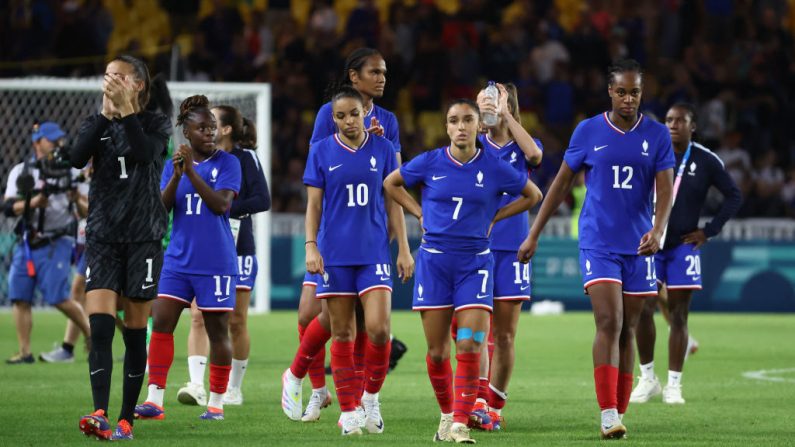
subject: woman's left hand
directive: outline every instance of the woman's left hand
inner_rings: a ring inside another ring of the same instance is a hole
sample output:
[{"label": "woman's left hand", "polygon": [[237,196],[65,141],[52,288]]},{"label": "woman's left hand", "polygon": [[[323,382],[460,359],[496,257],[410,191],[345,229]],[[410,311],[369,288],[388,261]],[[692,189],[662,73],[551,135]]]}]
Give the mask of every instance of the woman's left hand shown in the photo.
[{"label": "woman's left hand", "polygon": [[407,283],[409,279],[413,276],[415,268],[415,261],[411,255],[410,251],[399,251],[397,259],[397,265],[398,275],[401,279],[403,283]]}]

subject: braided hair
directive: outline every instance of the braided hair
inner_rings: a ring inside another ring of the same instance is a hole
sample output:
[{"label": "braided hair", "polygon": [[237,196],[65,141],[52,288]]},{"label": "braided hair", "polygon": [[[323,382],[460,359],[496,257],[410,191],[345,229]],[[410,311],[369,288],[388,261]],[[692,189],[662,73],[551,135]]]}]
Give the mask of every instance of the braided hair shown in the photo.
[{"label": "braided hair", "polygon": [[180,105],[180,112],[175,123],[179,126],[184,126],[185,121],[191,118],[192,115],[201,111],[207,111],[209,114],[209,99],[203,95],[194,95],[184,99]]},{"label": "braided hair", "polygon": [[331,98],[345,86],[352,87],[352,82],[350,79],[350,71],[353,70],[357,72],[361,71],[369,58],[375,56],[382,57],[380,52],[375,49],[366,47],[362,47],[352,51],[346,59],[342,73],[338,78],[330,83],[326,89],[324,97]]},{"label": "braided hair", "polygon": [[621,59],[614,62],[607,70],[608,80],[608,85],[613,85],[615,82],[615,75],[627,72],[635,72],[642,78],[643,74],[641,66],[635,59]]}]

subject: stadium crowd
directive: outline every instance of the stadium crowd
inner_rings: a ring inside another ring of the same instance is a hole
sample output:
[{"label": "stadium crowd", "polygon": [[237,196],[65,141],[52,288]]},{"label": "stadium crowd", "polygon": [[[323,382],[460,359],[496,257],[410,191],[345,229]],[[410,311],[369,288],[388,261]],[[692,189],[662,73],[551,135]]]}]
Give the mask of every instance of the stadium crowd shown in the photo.
[{"label": "stadium crowd", "polygon": [[[535,181],[545,190],[557,171],[574,124],[607,108],[605,68],[617,57],[633,57],[645,67],[642,112],[660,119],[670,105],[683,101],[695,103],[699,111],[696,139],[718,152],[746,198],[738,217],[795,216],[795,115],[795,2],[784,0],[707,0],[703,2],[634,0],[459,0],[377,1],[371,0],[193,1],[11,0],[0,7],[0,76],[52,75],[81,76],[96,74],[110,55],[125,51],[146,56],[153,73],[167,72],[174,80],[264,82],[273,83],[273,211],[303,212],[307,200],[302,179],[315,112],[327,99],[325,88],[353,47],[370,46],[379,49],[387,62],[387,88],[379,104],[396,112],[400,125],[404,161],[415,157],[422,148],[440,145],[446,136],[439,131],[443,105],[453,97],[473,97],[488,79],[517,84],[524,126],[544,142],[545,156]],[[171,73],[171,49],[175,43],[181,47],[176,73]]]}]

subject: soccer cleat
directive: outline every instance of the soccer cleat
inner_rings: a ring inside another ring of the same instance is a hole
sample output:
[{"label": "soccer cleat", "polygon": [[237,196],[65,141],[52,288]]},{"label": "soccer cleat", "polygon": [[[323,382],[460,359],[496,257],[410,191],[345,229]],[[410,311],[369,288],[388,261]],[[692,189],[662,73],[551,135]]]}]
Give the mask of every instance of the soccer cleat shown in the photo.
[{"label": "soccer cleat", "polygon": [[435,433],[433,441],[436,442],[447,442],[451,441],[450,434],[451,426],[453,422],[453,418],[452,414],[441,414],[440,423],[436,433]]},{"label": "soccer cleat", "polygon": [[616,421],[612,424],[608,424],[602,423],[601,425],[600,434],[602,439],[625,439],[626,437],[627,430],[621,421]]},{"label": "soccer cleat", "polygon": [[243,398],[241,389],[233,387],[228,387],[226,393],[224,394],[223,401],[223,405],[243,405]]},{"label": "soccer cleat", "polygon": [[288,368],[282,375],[282,383],[283,387],[282,398],[282,408],[286,416],[291,420],[298,421],[302,419],[302,379],[297,379]]},{"label": "soccer cleat", "polygon": [[119,421],[117,427],[109,439],[113,441],[124,440],[133,440],[132,426],[125,420],[123,419]]},{"label": "soccer cleat", "polygon": [[184,387],[180,388],[178,391],[177,398],[180,403],[187,405],[207,406],[207,394],[202,385],[191,382],[187,382]]},{"label": "soccer cleat", "polygon": [[365,415],[364,423],[364,427],[370,434],[379,434],[384,432],[384,423],[380,411],[380,403],[377,398],[369,399],[362,398],[362,403]]},{"label": "soccer cleat", "polygon": [[391,348],[390,355],[388,372],[390,372],[396,368],[398,362],[403,356],[407,351],[407,346],[401,341],[393,337],[391,343]]},{"label": "soccer cleat", "polygon": [[685,401],[682,396],[682,390],[681,385],[676,386],[672,385],[666,385],[663,391],[662,396],[662,401],[667,404],[685,404]]},{"label": "soccer cleat", "polygon": [[81,418],[79,422],[79,429],[83,432],[85,436],[93,436],[101,440],[109,440],[112,435],[111,427],[105,415],[104,410],[100,409],[89,415],[86,415]]},{"label": "soccer cleat", "polygon": [[10,358],[6,360],[6,364],[12,365],[15,364],[30,364],[35,363],[35,359],[32,354],[24,355],[20,353],[16,353],[15,355]]},{"label": "soccer cleat", "polygon": [[503,419],[501,415],[493,411],[490,411],[487,413],[492,423],[492,430],[494,431],[498,431],[502,429],[503,425]]},{"label": "soccer cleat", "polygon": [[685,355],[685,361],[691,355],[695,354],[698,350],[699,348],[699,344],[697,340],[691,336],[689,336],[686,350]]},{"label": "soccer cleat", "polygon": [[49,352],[40,354],[39,357],[40,360],[47,363],[72,363],[74,360],[74,354],[67,351],[61,346],[57,346],[56,348]]},{"label": "soccer cleat", "polygon": [[350,412],[343,412],[340,418],[341,430],[342,436],[357,435],[361,435],[363,434],[360,420],[355,411]]},{"label": "soccer cleat", "polygon": [[470,415],[468,426],[470,428],[487,431],[493,431],[493,426],[492,421],[488,414],[488,409],[485,403],[481,402],[476,402]]},{"label": "soccer cleat", "polygon": [[662,390],[659,379],[655,377],[652,379],[646,379],[640,376],[638,384],[632,392],[630,396],[630,403],[644,403],[649,401],[653,397],[661,394]]},{"label": "soccer cleat", "polygon": [[224,420],[224,411],[221,409],[209,407],[207,409],[199,418],[203,420]]},{"label": "soccer cleat", "polygon": [[165,417],[164,408],[154,403],[148,401],[141,404],[135,406],[134,412],[134,416],[136,419],[147,420],[163,420]]},{"label": "soccer cleat", "polygon": [[313,422],[319,420],[321,412],[321,410],[331,405],[332,401],[330,393],[325,389],[321,391],[315,391],[314,389],[306,408],[306,409],[303,413],[301,420],[304,422]]},{"label": "soccer cleat", "polygon": [[450,429],[449,436],[448,440],[457,443],[474,444],[477,442],[470,437],[470,430],[465,424],[453,422]]}]

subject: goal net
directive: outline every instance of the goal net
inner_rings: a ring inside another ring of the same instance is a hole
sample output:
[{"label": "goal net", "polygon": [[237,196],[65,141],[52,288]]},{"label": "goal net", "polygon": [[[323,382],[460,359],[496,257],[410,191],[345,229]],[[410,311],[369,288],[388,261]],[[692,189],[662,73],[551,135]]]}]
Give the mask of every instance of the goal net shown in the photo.
[{"label": "goal net", "polygon": [[[10,79],[0,80],[0,145],[2,152],[0,159],[0,171],[3,175],[3,192],[12,167],[32,154],[31,129],[34,122],[52,121],[58,123],[67,134],[67,145],[75,141],[80,123],[85,116],[99,111],[101,107],[101,78],[91,79],[45,79]],[[186,97],[196,94],[205,94],[213,105],[227,104],[237,108],[243,115],[256,123],[258,142],[257,153],[271,189],[271,151],[270,84],[168,82],[168,86],[174,106],[174,123],[180,102]],[[254,216],[254,225],[259,271],[252,299],[252,312],[262,313],[270,311],[271,261],[270,245],[271,223],[270,213],[260,213]],[[3,217],[0,221],[0,303],[8,304],[7,276],[11,261],[13,245],[16,241],[13,231],[15,219]],[[181,130],[174,129],[174,146],[184,142]]]}]

